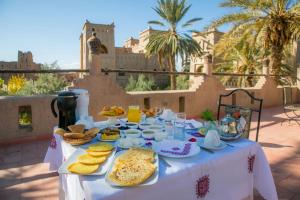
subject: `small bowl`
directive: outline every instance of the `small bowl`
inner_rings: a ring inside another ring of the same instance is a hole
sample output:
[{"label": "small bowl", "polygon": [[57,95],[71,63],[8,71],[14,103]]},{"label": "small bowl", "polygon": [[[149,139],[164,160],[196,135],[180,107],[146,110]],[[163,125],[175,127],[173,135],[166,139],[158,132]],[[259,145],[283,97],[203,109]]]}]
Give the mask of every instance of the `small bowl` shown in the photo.
[{"label": "small bowl", "polygon": [[154,136],[155,140],[157,141],[161,141],[165,139],[167,139],[168,135],[168,133],[166,132],[161,132],[163,131],[159,132],[156,132]]},{"label": "small bowl", "polygon": [[148,128],[151,130],[158,131],[162,131],[163,130],[163,126],[159,125],[152,125]]},{"label": "small bowl", "polygon": [[122,124],[118,123],[114,125],[111,126],[115,128],[120,128],[122,126],[120,125]]},{"label": "small bowl", "polygon": [[146,123],[150,123],[151,124],[155,123],[156,119],[153,117],[148,117],[150,118],[146,118],[145,122],[146,120]]},{"label": "small bowl", "polygon": [[134,129],[127,129],[129,130],[125,130],[125,133],[127,137],[136,137],[136,138],[141,136],[142,132],[140,130]]},{"label": "small bowl", "polygon": [[137,129],[138,128],[138,124],[133,122],[127,122],[126,125],[128,127],[131,129]]},{"label": "small bowl", "polygon": [[146,129],[148,130],[143,130],[142,132],[142,136],[147,139],[153,139],[155,135],[155,131],[154,130]]},{"label": "small bowl", "polygon": [[151,123],[140,123],[139,126],[139,128],[145,130],[145,129],[149,129],[152,125]]}]

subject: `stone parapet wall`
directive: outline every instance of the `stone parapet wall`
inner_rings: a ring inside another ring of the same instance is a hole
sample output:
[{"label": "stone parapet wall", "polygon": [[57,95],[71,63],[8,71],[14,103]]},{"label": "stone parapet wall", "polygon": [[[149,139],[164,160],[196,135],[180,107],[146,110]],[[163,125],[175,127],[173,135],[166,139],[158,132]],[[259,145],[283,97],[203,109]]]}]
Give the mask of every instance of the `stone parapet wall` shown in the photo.
[{"label": "stone parapet wall", "polygon": [[[103,106],[107,106],[118,105],[126,108],[130,105],[140,105],[141,109],[146,104],[152,107],[163,107],[170,108],[176,112],[183,111],[190,117],[199,117],[201,112],[207,109],[217,112],[217,102],[220,94],[225,94],[234,89],[226,89],[216,77],[210,76],[206,76],[201,79],[195,79],[194,85],[190,90],[162,91],[125,92],[110,76],[99,74],[86,76],[74,82],[74,88],[83,88],[88,90],[90,95],[90,100],[89,113],[93,116],[95,120],[103,120],[104,118],[98,115]],[[54,96],[49,95],[47,96],[13,97],[0,97],[0,142],[26,137],[36,137],[45,134],[51,134],[54,127],[59,120],[53,117],[50,107],[50,103]],[[264,99],[263,107],[270,107],[282,105],[282,88],[278,87],[272,79],[263,77],[254,88],[245,88],[256,97]],[[18,124],[18,111],[20,106],[31,106],[32,114],[32,129],[20,128]],[[235,102],[239,105],[250,106],[254,106],[245,95],[239,94],[235,98]],[[293,91],[294,99],[300,100],[300,93],[298,88],[294,86]],[[233,99],[230,98],[225,100],[228,104],[232,103]]]},{"label": "stone parapet wall", "polygon": [[[49,95],[41,96],[33,96],[23,97],[19,96],[13,97],[0,97],[0,143],[8,142],[14,139],[38,138],[44,135],[46,135],[52,132],[53,128],[57,123],[57,121],[54,117],[51,111],[50,104],[54,96]],[[23,128],[19,126],[19,108],[23,106],[30,106],[32,115],[32,127],[23,127]]]}]

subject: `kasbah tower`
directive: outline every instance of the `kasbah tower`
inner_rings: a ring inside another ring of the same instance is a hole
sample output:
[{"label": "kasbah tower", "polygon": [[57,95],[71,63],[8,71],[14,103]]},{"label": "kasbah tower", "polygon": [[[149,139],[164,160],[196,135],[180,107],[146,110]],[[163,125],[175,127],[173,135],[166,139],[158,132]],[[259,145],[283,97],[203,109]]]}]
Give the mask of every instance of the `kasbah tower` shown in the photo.
[{"label": "kasbah tower", "polygon": [[[93,29],[96,33],[96,36],[100,39],[102,44],[106,46],[108,53],[100,55],[101,60],[101,64],[104,68],[115,69],[154,70],[162,70],[160,67],[156,57],[146,58],[145,53],[145,47],[147,44],[147,39],[150,35],[156,31],[150,28],[147,29],[139,34],[139,39],[129,38],[125,43],[123,47],[115,47],[115,33],[114,29],[115,27],[114,23],[110,24],[96,24],[92,23],[87,20],[84,24],[82,30],[80,37],[80,69],[88,69],[88,58],[89,52],[87,44],[87,40],[92,36]],[[130,74],[125,73],[111,73],[110,76],[116,80],[122,87],[126,86]],[[166,85],[168,82],[168,76],[164,75],[154,75],[155,80],[157,85],[162,86]],[[131,74],[135,77],[137,77],[137,74]]]}]

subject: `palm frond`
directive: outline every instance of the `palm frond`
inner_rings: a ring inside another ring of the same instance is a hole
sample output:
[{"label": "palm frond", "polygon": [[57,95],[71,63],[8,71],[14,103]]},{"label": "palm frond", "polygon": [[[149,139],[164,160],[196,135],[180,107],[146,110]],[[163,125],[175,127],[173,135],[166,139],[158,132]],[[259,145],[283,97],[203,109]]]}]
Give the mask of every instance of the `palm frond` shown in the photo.
[{"label": "palm frond", "polygon": [[157,25],[159,25],[165,27],[165,24],[163,22],[152,20],[153,21],[149,21],[148,24]]},{"label": "palm frond", "polygon": [[201,18],[194,18],[190,20],[189,20],[182,25],[183,28],[193,25],[194,23],[199,21],[203,19]]}]

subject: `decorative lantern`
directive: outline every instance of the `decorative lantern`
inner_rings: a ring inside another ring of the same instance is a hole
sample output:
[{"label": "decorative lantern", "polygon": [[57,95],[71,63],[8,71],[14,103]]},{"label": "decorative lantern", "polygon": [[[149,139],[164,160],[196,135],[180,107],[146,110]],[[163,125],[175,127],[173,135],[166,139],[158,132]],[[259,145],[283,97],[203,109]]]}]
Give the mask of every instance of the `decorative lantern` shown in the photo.
[{"label": "decorative lantern", "polygon": [[238,132],[238,127],[237,129],[238,124],[235,119],[236,118],[231,117],[230,113],[229,115],[228,113],[221,121],[221,129],[224,133],[231,134],[237,134]]}]

